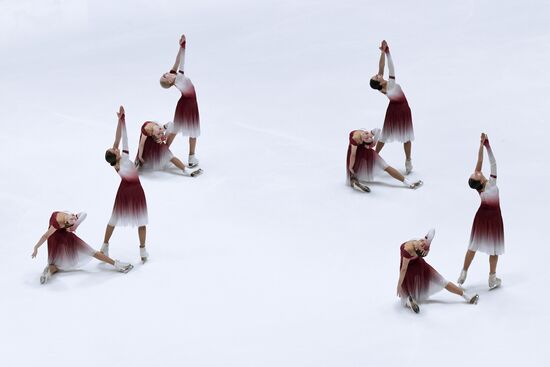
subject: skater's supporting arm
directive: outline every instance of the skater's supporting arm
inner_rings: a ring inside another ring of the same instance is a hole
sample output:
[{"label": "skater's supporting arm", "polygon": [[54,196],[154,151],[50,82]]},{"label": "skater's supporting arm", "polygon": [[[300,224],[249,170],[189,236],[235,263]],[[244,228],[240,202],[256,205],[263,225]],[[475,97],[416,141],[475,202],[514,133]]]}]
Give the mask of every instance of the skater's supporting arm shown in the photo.
[{"label": "skater's supporting arm", "polygon": [[349,165],[348,170],[353,174],[355,174],[355,172],[353,168],[355,163],[356,158],[357,146],[353,145],[351,145],[351,149]]},{"label": "skater's supporting arm", "polygon": [[481,172],[482,168],[483,160],[483,152],[484,148],[485,134],[483,133],[482,132],[480,144],[478,152],[478,158],[475,169],[475,172]]},{"label": "skater's supporting arm", "polygon": [[402,285],[408,266],[410,260],[407,258],[403,257],[402,259],[402,263],[397,287],[397,295],[400,296],[402,295]]},{"label": "skater's supporting arm", "polygon": [[71,232],[77,231],[76,230],[81,223],[86,219],[87,215],[87,213],[83,212],[81,212],[76,215],[77,219],[75,223],[71,226],[66,229]]},{"label": "skater's supporting arm", "polygon": [[32,258],[35,258],[37,254],[38,250],[38,249],[56,230],[57,229],[53,226],[50,226],[47,231],[42,235],[35,246],[32,254]]},{"label": "skater's supporting arm", "polygon": [[147,138],[147,136],[143,134],[141,134],[138,150],[138,159],[141,164],[143,164],[144,163],[143,158],[143,151],[145,142]]},{"label": "skater's supporting arm", "polygon": [[491,177],[495,178],[496,180],[497,176],[497,164],[488,139],[486,139],[484,143],[484,145],[486,149],[488,154],[491,167]]}]

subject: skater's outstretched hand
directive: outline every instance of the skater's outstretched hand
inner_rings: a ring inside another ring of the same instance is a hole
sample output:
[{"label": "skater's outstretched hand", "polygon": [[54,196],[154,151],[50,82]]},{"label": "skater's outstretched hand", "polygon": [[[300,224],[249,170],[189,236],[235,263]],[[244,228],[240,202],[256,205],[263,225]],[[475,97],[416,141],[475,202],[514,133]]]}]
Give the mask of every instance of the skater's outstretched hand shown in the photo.
[{"label": "skater's outstretched hand", "polygon": [[379,48],[382,52],[387,53],[389,50],[388,44],[387,44],[386,40],[383,40],[380,47]]},{"label": "skater's outstretched hand", "polygon": [[36,257],[38,250],[35,246],[34,249],[34,250],[31,256],[33,259]]},{"label": "skater's outstretched hand", "polygon": [[186,44],[186,39],[185,35],[182,35],[180,38],[179,42],[180,46],[180,47],[184,48]]},{"label": "skater's outstretched hand", "polygon": [[486,140],[488,139],[486,134],[485,133],[481,133],[480,142],[481,145],[484,145]]},{"label": "skater's outstretched hand", "polygon": [[485,134],[485,138],[483,142],[483,144],[485,147],[489,147],[489,139],[487,134]]},{"label": "skater's outstretched hand", "polygon": [[122,105],[119,108],[119,112],[118,110],[117,114],[119,120],[124,120],[125,118],[125,111],[123,106]]}]

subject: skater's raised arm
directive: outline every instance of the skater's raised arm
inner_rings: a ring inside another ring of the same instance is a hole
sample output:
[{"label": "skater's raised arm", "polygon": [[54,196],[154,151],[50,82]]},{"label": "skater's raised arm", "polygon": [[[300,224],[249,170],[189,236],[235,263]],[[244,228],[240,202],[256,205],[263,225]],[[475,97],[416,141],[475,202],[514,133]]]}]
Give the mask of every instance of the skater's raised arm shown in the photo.
[{"label": "skater's raised arm", "polygon": [[393,62],[389,49],[390,48],[386,48],[386,55],[388,62],[389,75],[388,82],[388,89],[390,89],[394,87],[395,83],[395,71]]},{"label": "skater's raised arm", "polygon": [[119,124],[122,142],[122,152],[128,154],[129,154],[128,141],[127,133],[125,123],[125,111],[123,107],[124,106],[120,106],[119,112],[117,113],[119,120]]},{"label": "skater's raised arm", "polygon": [[475,172],[481,172],[482,169],[483,159],[484,142],[486,138],[486,136],[483,132],[481,135],[481,137],[480,144],[478,152],[478,157],[475,169]]},{"label": "skater's raised arm", "polygon": [[496,160],[492,151],[491,147],[489,143],[489,138],[488,140],[487,136],[484,142],[484,145],[486,149],[488,154],[491,167],[491,177],[495,178],[496,180],[497,176],[497,165]]},{"label": "skater's raised arm", "polygon": [[87,215],[87,213],[85,212],[81,212],[76,215],[77,221],[71,226],[66,229],[71,232],[77,231],[76,230],[81,223],[86,219]]},{"label": "skater's raised arm", "polygon": [[37,254],[38,250],[38,249],[56,230],[57,229],[53,226],[50,226],[46,232],[41,236],[37,243],[34,247],[33,252],[31,256],[33,258],[35,258]]},{"label": "skater's raised arm", "polygon": [[185,35],[182,35],[179,41],[180,47],[178,51],[176,59],[171,71],[175,72],[179,71],[178,70],[183,72],[184,70],[185,53],[186,41]]},{"label": "skater's raised arm", "polygon": [[386,52],[382,51],[380,56],[379,63],[378,75],[382,76],[384,75],[385,63],[385,53]]}]

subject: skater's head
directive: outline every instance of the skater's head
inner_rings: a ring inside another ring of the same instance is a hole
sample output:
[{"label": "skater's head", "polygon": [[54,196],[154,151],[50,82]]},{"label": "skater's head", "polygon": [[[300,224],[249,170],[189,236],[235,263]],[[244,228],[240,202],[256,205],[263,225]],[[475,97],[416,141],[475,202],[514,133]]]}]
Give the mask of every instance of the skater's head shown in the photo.
[{"label": "skater's head", "polygon": [[478,191],[482,191],[485,183],[487,181],[483,174],[481,172],[477,171],[476,170],[470,177],[468,181],[469,187]]},{"label": "skater's head", "polygon": [[120,158],[120,152],[118,148],[109,148],[111,149],[107,149],[105,153],[105,159],[111,166],[115,166]]},{"label": "skater's head", "polygon": [[373,143],[374,141],[374,136],[371,131],[366,130],[362,130],[361,133],[361,141],[366,144],[368,145]]},{"label": "skater's head", "polygon": [[161,125],[155,122],[150,121],[145,124],[145,125],[141,132],[150,137],[158,143],[161,143],[166,141],[165,130],[164,126]]},{"label": "skater's head", "polygon": [[163,88],[167,89],[174,85],[176,77],[176,75],[172,73],[168,72],[162,75],[160,79],[160,84]]},{"label": "skater's head", "polygon": [[429,241],[425,238],[420,239],[414,242],[414,248],[417,255],[421,257],[424,257],[428,255],[430,249],[430,245]]},{"label": "skater's head", "polygon": [[370,84],[371,88],[375,89],[380,91],[385,86],[387,82],[383,79],[382,75],[378,74],[377,74],[370,79]]},{"label": "skater's head", "polygon": [[70,213],[65,213],[65,218],[63,219],[64,223],[64,227],[67,228],[72,227],[76,222],[78,218],[76,214]]}]

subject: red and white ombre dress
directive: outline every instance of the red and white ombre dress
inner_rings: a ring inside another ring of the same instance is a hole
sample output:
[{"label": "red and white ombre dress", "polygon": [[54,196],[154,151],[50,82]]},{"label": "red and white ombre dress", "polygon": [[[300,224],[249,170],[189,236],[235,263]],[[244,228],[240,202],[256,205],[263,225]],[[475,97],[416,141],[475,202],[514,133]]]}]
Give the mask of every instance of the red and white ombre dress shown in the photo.
[{"label": "red and white ombre dress", "polygon": [[497,169],[495,157],[487,140],[486,146],[491,164],[491,174],[489,179],[486,183],[483,191],[479,192],[481,204],[477,211],[473,222],[470,239],[469,250],[474,251],[480,251],[492,255],[501,255],[505,253],[504,238],[504,228],[499,199],[499,190],[496,182],[497,178]]},{"label": "red and white ombre dress", "polygon": [[176,74],[175,83],[176,88],[181,92],[181,96],[177,104],[175,112],[173,130],[169,133],[180,133],[185,136],[195,138],[200,136],[200,123],[198,106],[195,89],[194,85],[188,77],[184,75],[185,49],[185,45],[184,43],[178,71],[172,70],[169,73]]},{"label": "red and white ombre dress", "polygon": [[108,225],[115,226],[145,226],[148,222],[147,204],[144,192],[140,182],[137,169],[134,164],[129,158],[128,143],[125,121],[122,121],[122,144],[123,148],[118,165],[119,166],[118,173],[121,178],[121,181],[116,196],[111,218]]},{"label": "red and white ombre dress", "polygon": [[71,270],[83,266],[92,259],[97,251],[91,247],[76,235],[70,227],[66,227],[59,224],[56,217],[61,213],[57,211],[52,213],[48,224],[56,229],[54,233],[48,237],[47,241],[48,255],[48,265],[54,265],[61,270]]}]

